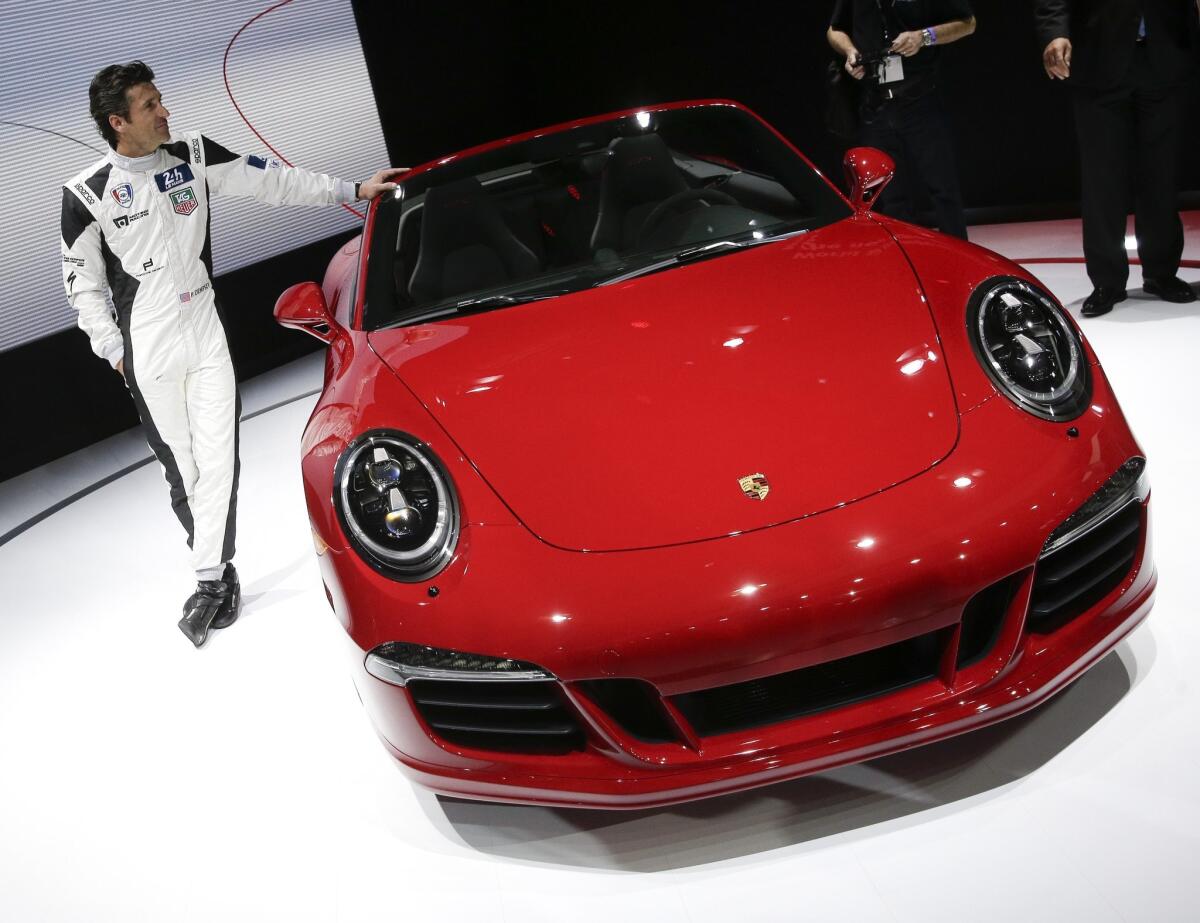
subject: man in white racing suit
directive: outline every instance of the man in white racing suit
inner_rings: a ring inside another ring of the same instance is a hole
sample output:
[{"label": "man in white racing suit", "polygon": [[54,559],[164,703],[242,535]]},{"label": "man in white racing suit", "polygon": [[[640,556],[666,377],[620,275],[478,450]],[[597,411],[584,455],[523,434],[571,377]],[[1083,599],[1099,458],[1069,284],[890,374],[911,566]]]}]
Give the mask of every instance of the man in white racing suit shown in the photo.
[{"label": "man in white racing suit", "polygon": [[224,628],[237,618],[240,602],[239,579],[233,566],[238,476],[238,423],[240,404],[227,339],[213,290],[209,225],[209,193],[252,197],[273,204],[339,204],[373,197],[396,187],[389,179],[402,170],[383,170],[359,185],[280,164],[263,156],[238,156],[195,131],[172,137],[165,108],[148,66],[138,61],[101,69],[90,85],[91,113],[112,151],[64,184],[61,217],[62,274],[67,295],[95,352],[125,377],[151,447],[163,469],[175,513],[186,530],[199,585],[185,604],[179,628],[199,648],[212,628]]}]

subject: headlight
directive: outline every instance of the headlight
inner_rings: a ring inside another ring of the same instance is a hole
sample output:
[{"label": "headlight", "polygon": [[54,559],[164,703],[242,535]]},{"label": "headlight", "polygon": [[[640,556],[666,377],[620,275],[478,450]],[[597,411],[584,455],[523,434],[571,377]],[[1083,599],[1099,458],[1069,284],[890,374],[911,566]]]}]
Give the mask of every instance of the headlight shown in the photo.
[{"label": "headlight", "polygon": [[356,549],[374,569],[394,579],[412,582],[424,580],[441,570],[451,559],[459,533],[459,504],[446,469],[427,446],[413,437],[397,431],[377,430],[363,434],[344,450],[335,468],[334,503],[343,529]]},{"label": "headlight", "polygon": [[968,304],[967,319],[969,334],[978,359],[996,386],[1023,409],[1041,418],[1055,421],[1071,419],[1080,415],[1090,403],[1091,377],[1081,340],[1074,326],[1053,299],[1033,285],[1013,277],[997,277],[986,281],[975,290]]}]

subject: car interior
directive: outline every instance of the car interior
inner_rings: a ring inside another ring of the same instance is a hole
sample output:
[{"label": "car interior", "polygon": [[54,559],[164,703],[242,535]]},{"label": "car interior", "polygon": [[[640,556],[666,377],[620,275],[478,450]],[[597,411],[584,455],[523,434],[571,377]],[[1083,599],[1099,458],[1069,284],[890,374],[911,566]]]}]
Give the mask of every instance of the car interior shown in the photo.
[{"label": "car interior", "polygon": [[[390,279],[367,289],[373,328],[482,292],[541,287],[570,290],[595,283],[646,256],[668,254],[681,248],[728,238],[739,239],[812,218],[814,207],[801,201],[780,180],[743,166],[727,156],[673,149],[659,132],[647,131],[594,143],[578,142],[573,149],[544,151],[555,156],[506,163],[493,170],[449,177],[420,189],[406,189],[395,219]],[[390,226],[385,220],[379,230],[387,234]],[[532,146],[524,153],[536,155],[540,150]]]}]

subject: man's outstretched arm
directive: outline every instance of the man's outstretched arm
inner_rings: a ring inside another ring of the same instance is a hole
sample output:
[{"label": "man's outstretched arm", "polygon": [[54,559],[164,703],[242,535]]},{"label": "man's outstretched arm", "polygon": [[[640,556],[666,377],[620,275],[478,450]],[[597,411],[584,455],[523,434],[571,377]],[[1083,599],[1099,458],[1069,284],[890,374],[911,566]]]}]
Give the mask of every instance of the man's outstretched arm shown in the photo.
[{"label": "man's outstretched arm", "polygon": [[254,155],[237,155],[207,138],[201,138],[207,174],[211,188],[215,193],[254,198],[275,205],[302,204],[310,205],[331,204],[347,204],[357,199],[368,200],[396,187],[395,178],[408,168],[391,168],[379,171],[368,180],[357,184],[326,175],[284,165],[272,158]]}]

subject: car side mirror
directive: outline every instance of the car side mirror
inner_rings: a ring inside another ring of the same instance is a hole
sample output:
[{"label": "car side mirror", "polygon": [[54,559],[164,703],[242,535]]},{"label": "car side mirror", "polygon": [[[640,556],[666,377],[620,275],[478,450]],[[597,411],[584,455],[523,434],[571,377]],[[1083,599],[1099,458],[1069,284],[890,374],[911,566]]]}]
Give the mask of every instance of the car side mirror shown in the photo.
[{"label": "car side mirror", "polygon": [[857,212],[864,213],[869,211],[879,194],[893,177],[895,172],[895,163],[892,157],[880,150],[869,147],[856,147],[847,151],[844,160],[844,166],[850,191],[850,199]]},{"label": "car side mirror", "polygon": [[282,326],[304,331],[329,344],[334,338],[335,322],[330,314],[323,291],[317,283],[309,281],[296,284],[285,290],[277,300],[273,312],[276,321]]}]

